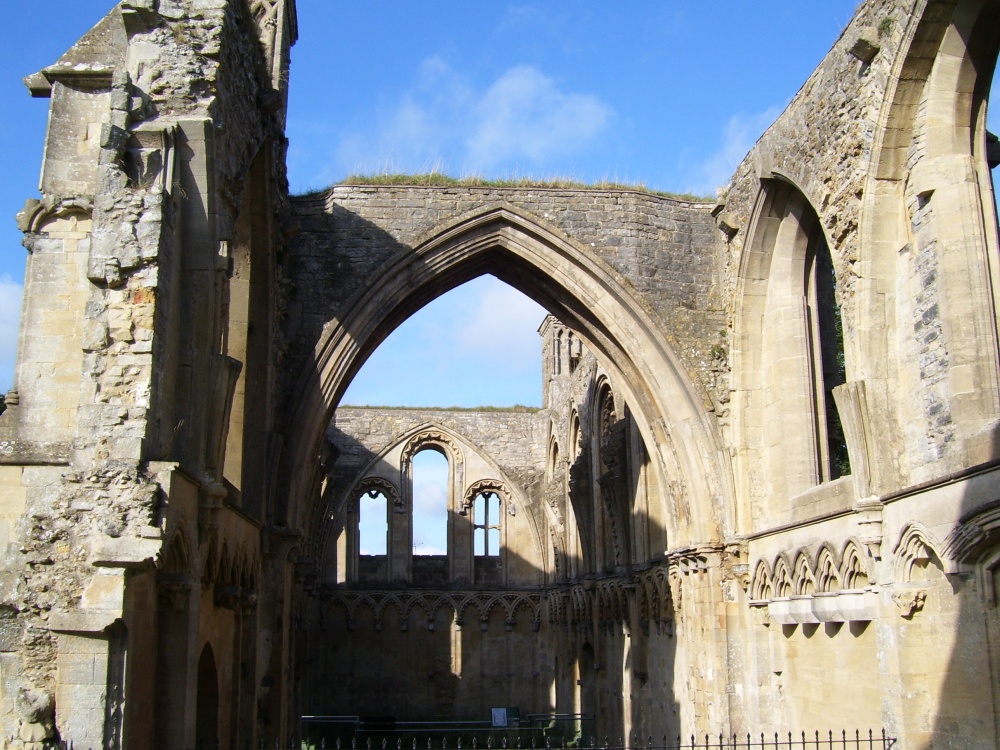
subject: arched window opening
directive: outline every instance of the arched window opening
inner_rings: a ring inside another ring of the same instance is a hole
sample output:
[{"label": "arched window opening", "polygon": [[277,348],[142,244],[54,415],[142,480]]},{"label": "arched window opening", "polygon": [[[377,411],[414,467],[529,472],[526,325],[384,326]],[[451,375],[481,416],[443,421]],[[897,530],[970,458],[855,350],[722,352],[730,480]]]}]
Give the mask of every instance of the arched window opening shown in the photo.
[{"label": "arched window opening", "polygon": [[473,505],[474,555],[485,557],[498,557],[500,553],[501,535],[501,500],[498,494],[492,491],[485,491],[480,493],[475,497]]},{"label": "arched window opening", "polygon": [[561,330],[557,332],[554,342],[553,363],[553,370],[555,375],[560,375],[562,371],[563,338],[563,333]]},{"label": "arched window opening", "polygon": [[559,467],[559,459],[560,461],[558,444],[554,439],[551,441],[547,473],[547,480],[551,482],[555,479],[560,476]]},{"label": "arched window opening", "polygon": [[[467,282],[441,295],[406,319],[374,351],[351,382],[341,401],[341,405],[422,406],[438,407],[513,406],[540,406],[543,365],[538,328],[548,313],[539,304],[518,290],[490,275],[485,275]],[[504,367],[468,367],[472,361],[494,361],[498,350],[505,351]]]},{"label": "arched window opening", "polygon": [[602,474],[609,469],[613,460],[610,441],[612,437],[612,429],[616,422],[614,397],[609,387],[604,387],[599,397],[597,433],[600,447],[599,454],[599,470]]},{"label": "arched window opening", "polygon": [[765,180],[755,219],[751,250],[757,257],[745,282],[743,319],[747,325],[740,334],[745,346],[760,349],[760,361],[744,371],[744,382],[755,408],[750,413],[759,416],[762,467],[770,486],[769,497],[790,499],[820,484],[851,473],[846,439],[833,391],[847,382],[843,324],[837,294],[837,281],[833,257],[818,214],[801,191],[782,179]]},{"label": "arched window opening", "polygon": [[574,409],[571,420],[569,439],[569,456],[571,461],[575,461],[580,454],[582,446],[581,443],[581,431],[579,417]]},{"label": "arched window opening", "polygon": [[358,501],[359,507],[359,555],[364,556],[383,556],[387,554],[388,523],[388,500],[382,492],[376,489],[372,489],[363,493]]},{"label": "arched window opening", "polygon": [[272,230],[271,223],[269,147],[263,146],[257,154],[244,180],[244,190],[235,232],[229,247],[231,265],[222,300],[226,325],[223,331],[223,353],[243,364],[228,375],[234,380],[231,411],[225,441],[224,476],[230,488],[230,499],[240,504],[242,510],[257,519],[262,518],[266,467],[265,439],[272,417],[269,401],[272,363],[275,355],[270,344],[274,315]]},{"label": "arched window opening", "polygon": [[412,459],[413,523],[413,554],[417,556],[443,556],[448,554],[448,483],[449,471],[448,460],[440,449],[431,447],[417,452]]},{"label": "arched window opening", "polygon": [[807,263],[807,280],[808,310],[810,317],[812,360],[814,374],[817,422],[826,428],[819,435],[825,435],[825,440],[820,438],[819,451],[822,458],[823,479],[827,480],[849,475],[851,470],[846,439],[833,394],[834,388],[846,382],[846,365],[841,311],[836,296],[836,277],[828,245],[821,231],[817,231],[811,243]]},{"label": "arched window opening", "polygon": [[614,395],[609,384],[605,383],[599,388],[594,425],[596,444],[595,476],[596,504],[594,516],[598,521],[596,531],[598,543],[599,565],[601,569],[611,570],[617,565],[626,564],[628,557],[625,541],[628,530],[626,526],[628,495],[625,467],[625,423],[618,415]]},{"label": "arched window opening", "polygon": [[582,356],[582,344],[578,338],[574,336],[573,332],[568,332],[567,337],[567,350],[569,370],[570,375],[574,373],[579,363]]}]

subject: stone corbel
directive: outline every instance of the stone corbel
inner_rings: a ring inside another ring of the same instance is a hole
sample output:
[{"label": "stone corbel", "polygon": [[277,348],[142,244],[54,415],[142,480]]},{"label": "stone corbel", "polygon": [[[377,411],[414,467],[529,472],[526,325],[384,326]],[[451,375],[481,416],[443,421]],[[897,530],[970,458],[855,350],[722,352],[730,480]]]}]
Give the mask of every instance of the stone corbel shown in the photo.
[{"label": "stone corbel", "polygon": [[234,586],[227,586],[215,584],[213,594],[214,607],[232,610],[238,609],[241,592],[241,588]]},{"label": "stone corbel", "polygon": [[750,610],[756,623],[768,628],[771,623],[770,611],[768,606],[752,606]]},{"label": "stone corbel", "polygon": [[881,42],[879,30],[869,26],[860,28],[856,37],[852,44],[848,49],[848,53],[860,61],[866,66],[870,64],[881,49]]},{"label": "stone corbel", "polygon": [[257,607],[258,595],[255,589],[241,589],[239,597],[236,604],[236,611],[245,616],[250,614]]},{"label": "stone corbel", "polygon": [[257,604],[257,594],[255,590],[232,586],[224,586],[216,583],[213,593],[214,607],[232,610],[237,613],[245,616],[251,613]]},{"label": "stone corbel", "polygon": [[739,231],[740,227],[740,222],[732,213],[724,212],[717,219],[719,229],[726,235],[727,239],[732,240]]},{"label": "stone corbel", "polygon": [[908,588],[897,591],[892,594],[893,601],[901,611],[901,616],[905,619],[912,619],[913,615],[922,610],[926,600],[926,590],[921,588]]}]

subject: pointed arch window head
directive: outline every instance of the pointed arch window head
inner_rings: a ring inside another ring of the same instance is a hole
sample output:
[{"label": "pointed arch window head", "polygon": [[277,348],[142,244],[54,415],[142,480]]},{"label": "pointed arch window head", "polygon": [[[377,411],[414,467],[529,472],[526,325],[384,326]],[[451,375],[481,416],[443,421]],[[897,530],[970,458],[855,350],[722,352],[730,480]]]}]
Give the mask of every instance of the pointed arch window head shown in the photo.
[{"label": "pointed arch window head", "polygon": [[745,347],[761,351],[759,365],[747,371],[745,383],[761,395],[761,433],[766,451],[763,458],[774,496],[792,497],[812,487],[851,473],[845,436],[834,398],[834,390],[846,382],[844,331],[838,299],[834,260],[819,216],[804,194],[789,181],[775,178],[764,180],[755,215],[750,246],[755,261],[746,265],[743,318],[746,326],[741,334]]},{"label": "pointed arch window head", "polygon": [[550,440],[549,458],[547,468],[547,480],[551,482],[559,475],[559,462],[560,458],[558,442],[554,438]]}]

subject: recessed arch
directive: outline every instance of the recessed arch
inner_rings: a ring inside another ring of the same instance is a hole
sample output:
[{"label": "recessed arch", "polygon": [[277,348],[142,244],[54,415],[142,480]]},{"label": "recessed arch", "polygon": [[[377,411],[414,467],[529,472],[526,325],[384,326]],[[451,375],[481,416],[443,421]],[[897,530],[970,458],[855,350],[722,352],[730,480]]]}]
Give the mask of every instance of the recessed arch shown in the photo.
[{"label": "recessed arch", "polygon": [[773,590],[771,578],[771,572],[766,561],[762,559],[757,562],[754,574],[752,578],[751,601],[760,602],[772,598],[773,594]]},{"label": "recessed arch", "polygon": [[289,482],[283,522],[298,528],[303,522],[321,439],[339,398],[368,355],[403,320],[432,299],[477,276],[488,272],[536,300],[581,337],[622,391],[649,451],[661,486],[683,487],[675,504],[665,510],[671,522],[671,545],[718,542],[729,523],[718,512],[731,492],[727,457],[720,450],[720,441],[706,411],[707,398],[683,368],[651,310],[630,292],[628,283],[590,251],[533,218],[501,205],[455,221],[433,232],[413,248],[400,251],[380,268],[365,291],[347,305],[336,325],[328,325],[311,364],[295,391],[301,395],[292,406],[285,474]]},{"label": "recessed arch", "polygon": [[[986,106],[1000,47],[1000,5],[990,0],[972,0],[958,4],[924,3],[906,18],[874,133],[871,162],[861,201],[857,269],[862,280],[854,307],[875,324],[859,328],[858,346],[881,355],[866,357],[857,376],[866,379],[870,407],[895,416],[894,431],[909,444],[902,458],[899,449],[875,456],[874,489],[904,481],[920,481],[937,469],[925,457],[974,463],[989,455],[1000,428],[1000,391],[996,363],[1000,358],[996,322],[1000,314],[1000,257],[991,174],[987,162]],[[920,358],[922,370],[945,369],[952,377],[932,382],[911,364]],[[946,424],[937,440],[928,437],[936,420]],[[914,393],[914,399],[894,399],[893,388]],[[914,320],[927,314],[928,321],[915,330]],[[914,353],[899,357],[900,343]],[[942,408],[943,392],[954,394]]]},{"label": "recessed arch", "polygon": [[219,715],[220,704],[219,683],[214,652],[210,643],[205,643],[199,659],[197,670],[197,689],[195,739],[195,745],[199,750],[219,747]]},{"label": "recessed arch", "polygon": [[762,179],[752,216],[748,243],[740,260],[734,335],[733,382],[743,407],[735,418],[739,444],[747,445],[738,470],[742,499],[755,496],[748,487],[761,482],[768,488],[761,498],[739,513],[745,531],[783,521],[793,497],[850,472],[845,436],[832,392],[846,381],[847,363],[837,285],[837,271],[829,239],[814,205],[803,190],[786,177]]}]

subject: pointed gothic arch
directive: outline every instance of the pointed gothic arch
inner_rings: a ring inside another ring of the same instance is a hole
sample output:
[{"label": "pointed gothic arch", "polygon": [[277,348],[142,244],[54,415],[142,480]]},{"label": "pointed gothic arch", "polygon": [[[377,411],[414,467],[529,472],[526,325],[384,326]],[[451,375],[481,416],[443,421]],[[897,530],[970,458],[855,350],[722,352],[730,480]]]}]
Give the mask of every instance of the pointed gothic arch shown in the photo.
[{"label": "pointed gothic arch", "polygon": [[[898,48],[874,131],[871,162],[860,203],[857,268],[862,281],[853,307],[865,311],[869,324],[859,325],[858,345],[881,356],[866,358],[866,362],[886,361],[885,368],[866,364],[858,376],[866,379],[870,410],[884,410],[895,417],[893,428],[913,446],[900,458],[899,451],[885,452],[886,443],[872,447],[873,490],[898,482],[920,481],[933,462],[925,459],[958,455],[957,445],[968,451],[973,464],[989,455],[1000,431],[1000,385],[995,374],[1000,352],[996,323],[1000,313],[1000,256],[992,181],[987,156],[986,107],[1000,46],[1000,5],[990,0],[972,0],[960,3],[922,3],[900,22]],[[925,372],[947,371],[947,376],[935,382],[907,364],[919,359]],[[893,399],[894,387],[920,395],[900,401]],[[942,407],[942,388],[960,394]],[[911,356],[899,357],[900,341],[915,351]],[[924,316],[917,331],[913,319]]]},{"label": "pointed gothic arch", "polygon": [[659,486],[666,487],[670,479],[687,491],[663,516],[676,522],[669,532],[672,545],[718,542],[730,523],[716,514],[719,507],[731,508],[728,459],[719,449],[720,441],[706,414],[704,394],[684,369],[653,314],[630,290],[627,282],[595,254],[542,223],[507,206],[494,206],[436,229],[414,247],[400,250],[374,275],[366,290],[339,316],[338,325],[329,325],[316,349],[316,357],[294,390],[301,395],[291,407],[290,440],[286,454],[284,476],[288,478],[286,506],[279,514],[287,525],[300,528],[307,512],[308,492],[323,434],[338,400],[367,357],[398,324],[432,299],[477,276],[490,273],[536,300],[585,339],[588,348],[620,386],[650,453]]},{"label": "pointed gothic arch", "polygon": [[829,242],[816,210],[804,192],[788,179],[763,179],[755,205],[748,242],[739,266],[739,309],[735,319],[734,385],[746,407],[739,416],[737,429],[748,449],[739,471],[739,481],[747,486],[762,479],[768,489],[760,499],[740,514],[751,528],[782,522],[795,496],[850,473],[845,436],[833,392],[846,381],[846,363],[834,265]]}]

